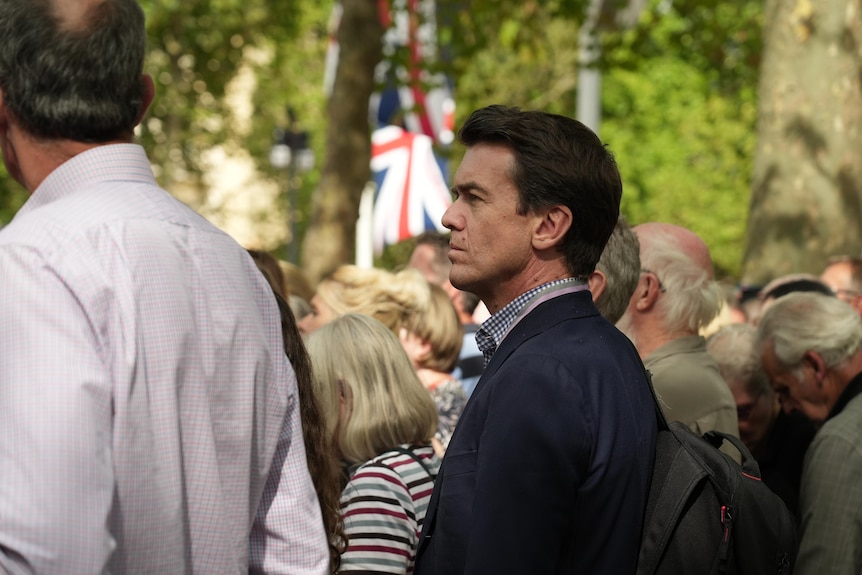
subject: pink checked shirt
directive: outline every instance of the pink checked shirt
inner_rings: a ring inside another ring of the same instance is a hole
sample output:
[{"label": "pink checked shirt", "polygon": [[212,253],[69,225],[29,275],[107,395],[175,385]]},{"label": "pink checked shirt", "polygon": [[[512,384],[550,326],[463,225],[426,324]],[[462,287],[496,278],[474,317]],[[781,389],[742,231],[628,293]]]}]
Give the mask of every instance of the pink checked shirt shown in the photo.
[{"label": "pink checked shirt", "polygon": [[284,354],[277,307],[268,286],[243,248],[157,186],[145,154],[138,145],[100,146],[73,158],[51,173],[9,225],[0,232],[0,573],[97,574],[235,574],[251,572],[317,574],[328,573],[328,552],[318,504],[306,465],[294,374]]}]

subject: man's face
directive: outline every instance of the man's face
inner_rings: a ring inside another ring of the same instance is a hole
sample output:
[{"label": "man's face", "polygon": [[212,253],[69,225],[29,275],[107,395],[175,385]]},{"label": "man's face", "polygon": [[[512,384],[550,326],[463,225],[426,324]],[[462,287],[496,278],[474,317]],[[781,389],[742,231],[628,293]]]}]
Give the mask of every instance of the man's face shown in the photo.
[{"label": "man's face", "polygon": [[852,305],[854,296],[858,294],[851,289],[852,280],[850,267],[849,263],[841,262],[837,262],[828,266],[821,275],[820,278],[829,288],[833,290],[838,298]]},{"label": "man's face", "polygon": [[420,244],[415,247],[411,255],[407,265],[409,267],[420,271],[428,282],[435,284],[439,282],[439,278],[436,277],[436,271],[434,268],[435,250],[433,246],[426,244]]},{"label": "man's face", "polygon": [[756,452],[763,442],[774,422],[777,415],[777,409],[778,397],[771,391],[752,394],[747,389],[746,381],[727,381],[737,405],[738,424],[740,438],[750,451]]},{"label": "man's face", "polygon": [[309,334],[335,319],[337,315],[323,300],[319,295],[315,294],[311,299],[310,304],[312,311],[302,318],[298,325],[300,331],[304,336]]},{"label": "man's face", "polygon": [[443,225],[451,231],[449,258],[453,265],[450,272],[450,281],[457,288],[475,293],[491,306],[489,299],[494,300],[494,295],[508,294],[511,290],[506,288],[522,283],[532,257],[532,233],[537,215],[518,215],[517,210],[519,195],[510,175],[515,162],[513,153],[507,146],[483,143],[474,145],[468,149],[454,178],[454,201],[442,218]]},{"label": "man's face", "polygon": [[791,371],[780,365],[775,355],[772,343],[767,340],[761,349],[762,365],[780,401],[782,409],[787,413],[798,411],[818,426],[826,420],[831,409],[831,405],[822,387],[816,380],[816,375],[811,367],[803,363],[799,378]]}]

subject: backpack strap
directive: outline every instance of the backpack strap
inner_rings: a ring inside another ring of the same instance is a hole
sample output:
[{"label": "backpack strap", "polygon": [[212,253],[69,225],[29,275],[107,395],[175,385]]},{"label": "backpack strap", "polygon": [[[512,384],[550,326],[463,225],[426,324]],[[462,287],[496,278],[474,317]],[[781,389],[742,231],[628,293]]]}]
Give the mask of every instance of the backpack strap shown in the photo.
[{"label": "backpack strap", "polygon": [[412,449],[406,448],[400,446],[396,446],[389,451],[395,451],[407,455],[420,464],[425,471],[433,480],[436,477],[432,473],[429,467],[422,461],[420,457],[415,454]]},{"label": "backpack strap", "polygon": [[652,375],[650,371],[644,367],[644,370],[646,374],[649,387],[653,400],[659,430],[665,430],[669,429],[669,424],[661,408],[659,401],[655,392],[652,380]]},{"label": "backpack strap", "polygon": [[714,430],[706,432],[703,437],[717,449],[721,447],[722,443],[726,441],[734,446],[741,455],[741,462],[742,472],[751,478],[760,480],[762,477],[759,465],[749,449],[744,445],[740,439],[730,434]]}]

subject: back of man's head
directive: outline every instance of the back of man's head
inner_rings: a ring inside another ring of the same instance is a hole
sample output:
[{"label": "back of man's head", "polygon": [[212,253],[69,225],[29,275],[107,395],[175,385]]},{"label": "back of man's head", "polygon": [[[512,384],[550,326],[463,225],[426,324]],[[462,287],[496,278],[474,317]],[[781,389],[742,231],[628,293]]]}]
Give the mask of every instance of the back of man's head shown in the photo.
[{"label": "back of man's head", "polygon": [[737,323],[724,326],[707,339],[707,351],[716,362],[723,377],[732,388],[736,385],[743,387],[746,392],[754,397],[765,393],[772,395],[772,389],[768,378],[762,368],[759,354],[756,344],[757,331],[753,325],[744,323]]},{"label": "back of man's head", "polygon": [[512,150],[516,160],[511,175],[520,197],[519,214],[538,212],[559,205],[567,206],[572,212],[572,225],[561,246],[567,267],[573,276],[585,280],[592,273],[618,218],[622,187],[620,175],[612,154],[589,128],[574,119],[538,111],[523,111],[516,108],[494,105],[474,111],[464,123],[459,133],[459,139],[468,147],[483,143],[506,145]]},{"label": "back of man's head", "polygon": [[615,324],[625,312],[631,297],[638,283],[640,271],[639,241],[624,216],[620,215],[616,225],[608,241],[596,266],[596,270],[605,275],[605,287],[594,303],[604,318]]},{"label": "back of man's head", "polygon": [[27,132],[41,139],[66,139],[80,142],[97,143],[130,137],[144,106],[143,64],[146,48],[146,37],[143,13],[136,0],[4,0],[0,4],[0,83],[6,107]]},{"label": "back of man's head", "polygon": [[647,223],[635,227],[641,247],[640,257],[642,269],[654,273],[661,284],[663,293],[655,305],[656,312],[661,315],[664,330],[669,333],[681,333],[698,334],[701,328],[706,327],[720,312],[724,297],[720,286],[714,281],[712,264],[707,246],[696,234],[682,227],[661,223]]},{"label": "back of man's head", "polygon": [[814,292],[794,292],[776,299],[762,315],[758,324],[757,345],[759,350],[765,343],[770,343],[778,364],[791,372],[801,369],[806,352],[812,351],[821,356],[827,369],[838,367],[858,352],[862,346],[862,318],[852,310],[848,304],[834,297]]}]

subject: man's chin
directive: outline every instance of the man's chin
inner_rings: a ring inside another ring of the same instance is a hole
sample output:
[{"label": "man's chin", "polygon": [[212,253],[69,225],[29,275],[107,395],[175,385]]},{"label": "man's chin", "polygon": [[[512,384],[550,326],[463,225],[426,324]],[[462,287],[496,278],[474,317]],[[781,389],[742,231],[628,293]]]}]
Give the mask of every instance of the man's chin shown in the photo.
[{"label": "man's chin", "polygon": [[464,274],[458,272],[454,264],[450,271],[449,278],[450,283],[457,289],[464,291],[472,292],[471,287],[475,284],[469,281],[469,278],[464,276]]}]

